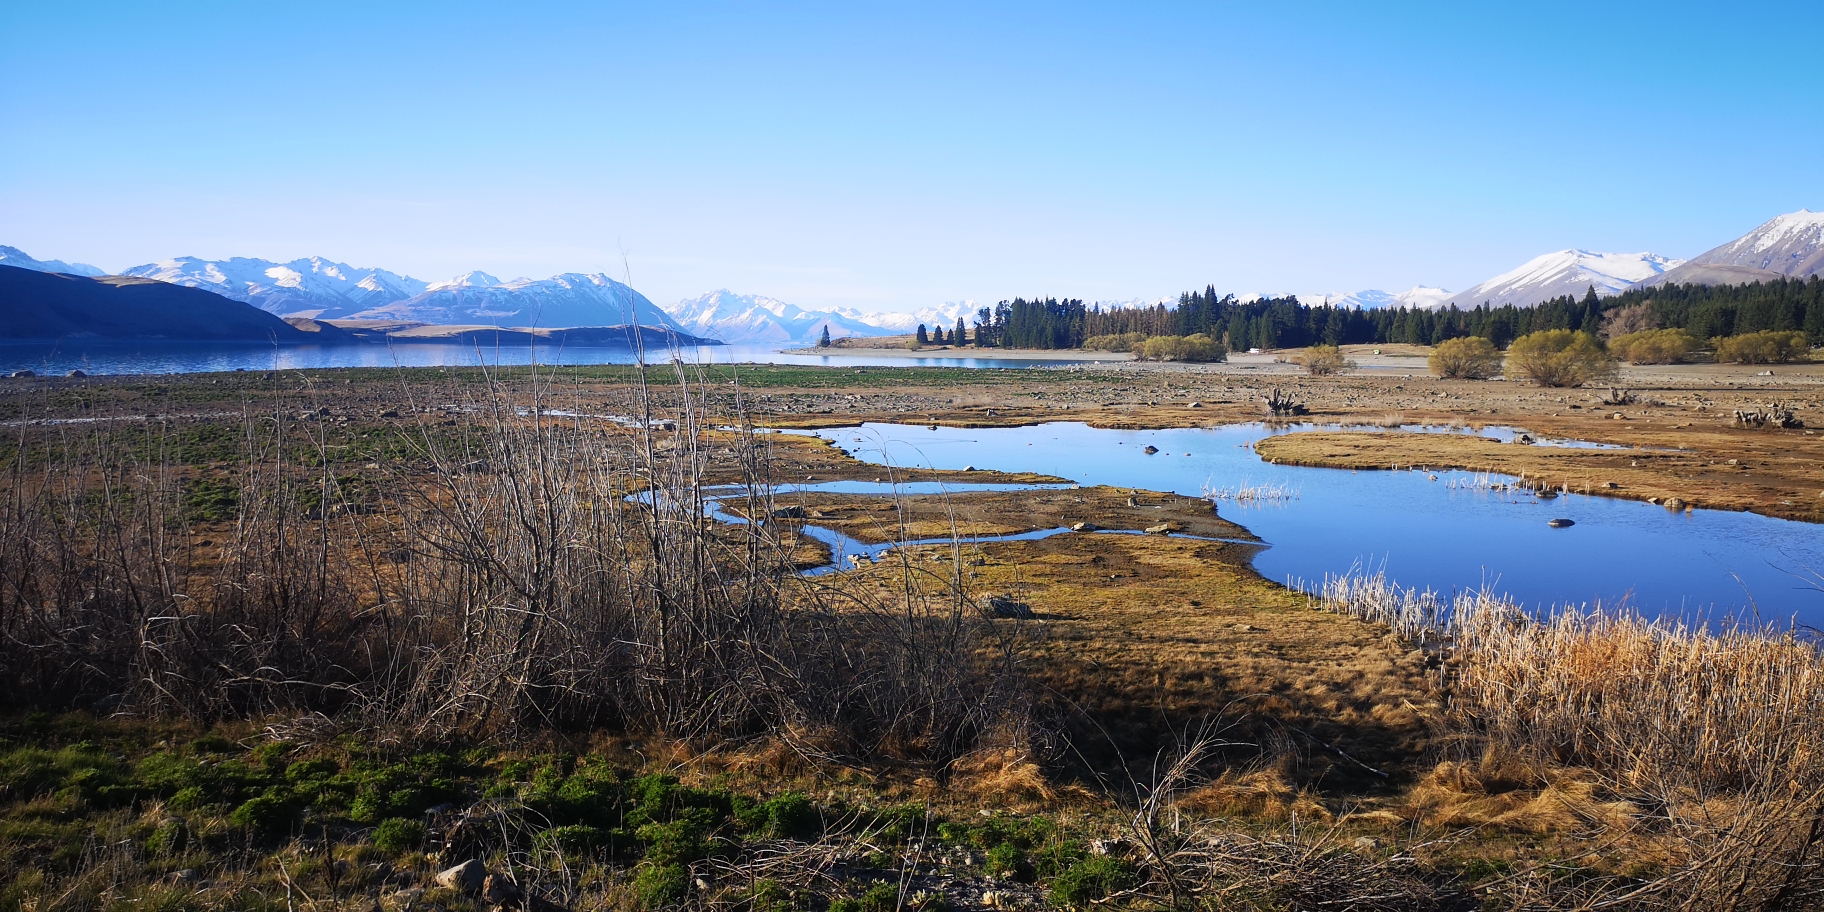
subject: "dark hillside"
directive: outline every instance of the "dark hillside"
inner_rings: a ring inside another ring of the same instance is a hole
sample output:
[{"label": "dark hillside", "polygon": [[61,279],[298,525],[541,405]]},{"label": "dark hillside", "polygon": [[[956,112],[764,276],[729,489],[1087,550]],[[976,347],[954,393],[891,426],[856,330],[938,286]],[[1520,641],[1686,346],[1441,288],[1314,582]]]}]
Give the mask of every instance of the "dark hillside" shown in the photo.
[{"label": "dark hillside", "polygon": [[275,316],[248,305],[202,290],[153,280],[115,276],[85,277],[0,266],[0,339],[17,340],[55,339],[75,336],[110,339],[154,339],[298,343],[326,341],[322,334],[304,332]]}]

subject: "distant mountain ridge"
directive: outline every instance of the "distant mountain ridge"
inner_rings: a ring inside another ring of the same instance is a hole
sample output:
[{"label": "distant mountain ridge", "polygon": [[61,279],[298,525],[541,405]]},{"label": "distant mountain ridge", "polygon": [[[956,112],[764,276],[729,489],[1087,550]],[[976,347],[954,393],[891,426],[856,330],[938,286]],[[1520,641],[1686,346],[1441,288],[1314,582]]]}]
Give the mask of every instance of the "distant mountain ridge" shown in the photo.
[{"label": "distant mountain ridge", "polygon": [[1645,285],[1674,284],[1737,284],[1781,278],[1802,278],[1824,272],[1824,213],[1801,209],[1771,219],[1740,238],[1710,250],[1641,283]]},{"label": "distant mountain ridge", "polygon": [[1614,295],[1638,283],[1657,277],[1685,262],[1651,253],[1604,253],[1578,249],[1565,249],[1536,257],[1513,270],[1493,277],[1443,301],[1442,305],[1469,309],[1485,304],[1527,306],[1567,295],[1580,297],[1593,287],[1599,296]]},{"label": "distant mountain ridge", "polygon": [[379,269],[359,268],[313,256],[282,263],[254,258],[232,258],[224,260],[205,260],[194,257],[177,257],[130,268],[121,274],[208,290],[280,316],[298,316],[325,319],[352,318],[363,310],[404,300],[425,291],[427,282]]},{"label": "distant mountain ridge", "polygon": [[687,332],[738,344],[807,344],[816,342],[827,327],[832,338],[888,335],[891,331],[865,323],[842,312],[828,311],[809,311],[773,298],[757,295],[738,295],[725,288],[667,306],[668,315]]},{"label": "distant mountain ridge", "polygon": [[67,262],[60,260],[37,260],[15,247],[0,245],[0,265],[42,272],[70,274],[91,277],[106,275],[105,271],[88,264]]}]

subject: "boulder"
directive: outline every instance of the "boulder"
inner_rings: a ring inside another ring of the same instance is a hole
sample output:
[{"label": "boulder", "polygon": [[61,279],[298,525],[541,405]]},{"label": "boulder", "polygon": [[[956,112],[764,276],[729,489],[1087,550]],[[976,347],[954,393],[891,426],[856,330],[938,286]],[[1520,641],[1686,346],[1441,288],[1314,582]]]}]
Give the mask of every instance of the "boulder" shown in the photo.
[{"label": "boulder", "polygon": [[804,507],[795,505],[776,509],[771,514],[774,519],[803,519],[807,517],[808,513]]},{"label": "boulder", "polygon": [[1077,522],[1070,527],[1072,532],[1093,532],[1100,531],[1100,527],[1094,523],[1086,522]]},{"label": "boulder", "polygon": [[1168,534],[1173,531],[1171,523],[1162,523],[1156,525],[1147,527],[1144,531],[1148,534]]},{"label": "boulder", "polygon": [[1555,528],[1564,528],[1572,526],[1575,524],[1573,520],[1566,518],[1555,518],[1548,521],[1548,526]]},{"label": "boulder", "polygon": [[481,891],[486,881],[490,879],[484,865],[478,859],[470,859],[436,874],[435,882],[440,886],[467,894],[472,894]]},{"label": "boulder", "polygon": [[1144,448],[1142,452],[1148,455],[1156,454],[1160,450],[1153,446],[1149,445]]},{"label": "boulder", "polygon": [[79,369],[75,369],[68,372],[65,376],[72,378],[85,378],[89,375],[84,371]]}]

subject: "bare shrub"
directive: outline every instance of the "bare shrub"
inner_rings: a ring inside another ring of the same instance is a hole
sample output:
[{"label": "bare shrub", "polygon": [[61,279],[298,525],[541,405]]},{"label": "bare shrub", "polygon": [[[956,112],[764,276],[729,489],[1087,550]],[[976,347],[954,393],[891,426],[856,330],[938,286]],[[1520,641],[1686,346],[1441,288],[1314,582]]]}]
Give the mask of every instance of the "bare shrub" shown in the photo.
[{"label": "bare shrub", "polygon": [[1276,417],[1285,417],[1307,415],[1309,410],[1304,402],[1295,398],[1292,394],[1278,388],[1269,391],[1269,395],[1262,400],[1267,412]]},{"label": "bare shrub", "polygon": [[1195,334],[1187,336],[1153,336],[1133,348],[1143,360],[1197,362],[1219,362],[1227,359],[1227,348],[1223,343],[1205,334]]},{"label": "bare shrub", "polygon": [[1509,347],[1506,365],[1506,374],[1528,380],[1545,387],[1574,387],[1611,378],[1616,374],[1616,364],[1595,338],[1587,333],[1564,330],[1548,330],[1520,336]]},{"label": "bare shrub", "polygon": [[1318,345],[1308,348],[1300,361],[1308,374],[1314,376],[1325,376],[1334,375],[1355,367],[1355,363],[1347,359],[1337,346]]},{"label": "bare shrub", "polygon": [[1698,348],[1698,340],[1684,329],[1664,329],[1643,331],[1616,336],[1609,341],[1609,351],[1618,358],[1637,364],[1676,364]]},{"label": "bare shrub", "polygon": [[159,454],[181,431],[157,426],[20,442],[9,459],[0,527],[0,699],[17,708],[99,707],[208,719],[322,714],[381,739],[504,738],[529,729],[604,726],[702,743],[755,736],[781,737],[808,756],[944,764],[990,737],[1026,736],[1028,702],[1005,639],[955,584],[927,579],[890,597],[868,598],[798,577],[773,525],[722,525],[709,517],[711,450],[729,453],[717,471],[737,480],[715,494],[746,499],[746,515],[771,514],[768,457],[760,439],[742,425],[711,427],[698,383],[680,369],[661,417],[655,390],[636,391],[619,408],[625,424],[589,418],[545,370],[454,379],[442,388],[401,387],[406,397],[436,396],[466,420],[453,426],[427,420],[386,442],[400,455],[359,473],[339,464],[325,426],[248,413],[228,485],[233,507],[207,530],[220,544],[194,546],[184,470]]},{"label": "bare shrub", "polygon": [[1479,337],[1466,337],[1444,341],[1436,346],[1429,358],[1429,368],[1443,378],[1483,380],[1495,376],[1501,371],[1502,356],[1490,340]]},{"label": "bare shrub", "polygon": [[1600,334],[1603,339],[1611,341],[1620,337],[1659,329],[1662,324],[1649,301],[1623,307],[1612,309],[1603,315]]},{"label": "bare shrub", "polygon": [[1805,358],[1809,349],[1806,333],[1798,331],[1766,331],[1714,339],[1716,359],[1720,362],[1747,364],[1789,363]]}]

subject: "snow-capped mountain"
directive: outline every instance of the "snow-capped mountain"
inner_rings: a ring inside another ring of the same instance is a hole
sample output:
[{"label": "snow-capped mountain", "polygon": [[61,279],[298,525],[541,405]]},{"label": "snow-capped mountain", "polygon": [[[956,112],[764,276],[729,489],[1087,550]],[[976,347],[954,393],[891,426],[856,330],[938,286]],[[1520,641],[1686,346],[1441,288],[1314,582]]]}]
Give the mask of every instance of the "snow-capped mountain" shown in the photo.
[{"label": "snow-capped mountain", "polygon": [[621,325],[636,322],[644,326],[683,330],[672,318],[637,291],[603,274],[568,273],[541,280],[522,278],[504,282],[483,272],[471,272],[446,282],[431,285],[407,299],[373,306],[349,315],[354,319],[398,320],[442,324],[474,324],[495,326],[553,328]]},{"label": "snow-capped mountain", "polygon": [[1616,294],[1635,284],[1654,278],[1686,262],[1649,253],[1602,253],[1576,249],[1567,249],[1539,256],[1511,271],[1498,275],[1447,299],[1442,303],[1468,309],[1487,303],[1497,306],[1511,304],[1523,306],[1539,303],[1565,295],[1580,297],[1592,286],[1601,297]]},{"label": "snow-capped mountain", "polygon": [[1770,219],[1743,237],[1706,252],[1643,283],[1648,285],[1689,283],[1694,284],[1736,284],[1784,277],[1804,277],[1824,272],[1824,213],[1801,210]]},{"label": "snow-capped mountain", "polygon": [[67,262],[60,260],[37,260],[15,247],[0,245],[0,264],[42,272],[71,274],[89,277],[101,276],[106,274],[103,270],[88,264]]},{"label": "snow-capped mountain", "polygon": [[808,311],[773,298],[756,295],[737,295],[725,288],[668,306],[665,310],[686,332],[735,344],[807,344],[817,341],[826,327],[833,338],[887,335],[892,331],[868,324],[842,311]]},{"label": "snow-capped mountain", "polygon": [[366,309],[407,299],[426,290],[426,282],[380,269],[358,268],[312,256],[282,263],[252,258],[205,260],[193,257],[178,257],[127,269],[122,275],[152,279],[208,290],[281,316],[300,316],[324,319],[346,318]]},{"label": "snow-capped mountain", "polygon": [[1251,293],[1236,298],[1244,304],[1267,298],[1296,297],[1303,305],[1320,306],[1327,304],[1331,307],[1365,309],[1398,308],[1402,307],[1428,309],[1438,306],[1452,295],[1447,289],[1419,285],[1398,294],[1374,288],[1346,293],[1309,293],[1287,294]]},{"label": "snow-capped mountain", "polygon": [[895,312],[867,313],[851,308],[837,309],[834,313],[893,334],[912,334],[921,323],[931,331],[940,327],[954,328],[959,318],[964,319],[972,328],[982,305],[974,301],[966,300],[961,302],[947,302],[940,307],[927,307],[909,313]]}]

